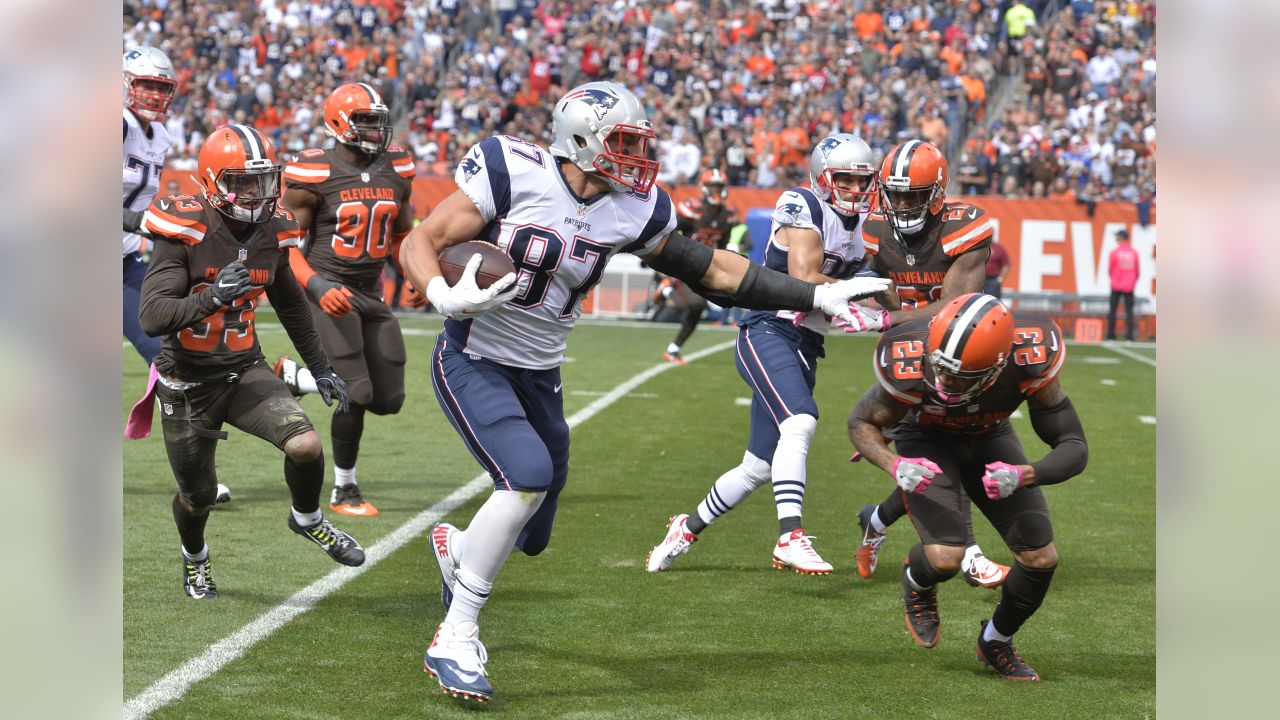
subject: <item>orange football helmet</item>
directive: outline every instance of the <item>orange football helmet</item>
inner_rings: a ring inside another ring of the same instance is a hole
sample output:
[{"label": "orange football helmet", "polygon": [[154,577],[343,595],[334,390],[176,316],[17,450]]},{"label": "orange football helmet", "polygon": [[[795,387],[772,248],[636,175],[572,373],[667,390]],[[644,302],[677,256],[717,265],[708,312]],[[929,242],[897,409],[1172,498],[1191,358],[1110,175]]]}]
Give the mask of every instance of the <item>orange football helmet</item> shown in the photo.
[{"label": "orange football helmet", "polygon": [[700,190],[705,201],[713,205],[720,205],[728,199],[727,177],[717,168],[712,168],[702,174],[699,181]]},{"label": "orange football helmet", "polygon": [[897,230],[905,234],[917,233],[923,227],[928,216],[941,212],[949,179],[948,163],[940,150],[930,143],[918,140],[911,140],[894,147],[884,158],[878,176],[881,210]]},{"label": "orange football helmet", "polygon": [[1008,309],[995,297],[979,293],[970,293],[952,299],[930,320],[926,344],[925,380],[940,401],[949,405],[963,404],[991,387],[1005,366],[1012,347],[1014,336],[1014,321]]},{"label": "orange football helmet", "polygon": [[270,141],[258,131],[250,126],[237,124],[218,128],[205,140],[198,157],[198,174],[196,178],[210,204],[226,215],[241,222],[256,223],[266,222],[274,214],[280,190],[281,167]]},{"label": "orange football helmet", "polygon": [[331,93],[326,101],[324,111],[325,130],[339,142],[369,154],[379,154],[385,151],[391,140],[392,130],[388,106],[384,104],[378,92],[366,83],[349,83],[341,86]]}]

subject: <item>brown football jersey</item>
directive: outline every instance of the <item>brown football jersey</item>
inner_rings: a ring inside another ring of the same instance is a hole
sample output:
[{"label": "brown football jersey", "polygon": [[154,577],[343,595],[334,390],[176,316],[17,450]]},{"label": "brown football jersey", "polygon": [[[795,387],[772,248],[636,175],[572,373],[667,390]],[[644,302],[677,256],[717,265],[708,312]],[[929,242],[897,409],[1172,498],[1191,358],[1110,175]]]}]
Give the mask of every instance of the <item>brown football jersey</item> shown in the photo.
[{"label": "brown football jersey", "polygon": [[[184,381],[199,382],[224,379],[228,373],[239,371],[263,357],[254,328],[255,310],[267,287],[272,285],[282,264],[287,267],[287,249],[300,243],[302,232],[291,214],[279,206],[270,221],[252,226],[248,238],[238,241],[223,221],[223,215],[203,198],[184,194],[155,198],[144,216],[143,226],[156,240],[156,247],[143,289],[143,307],[149,306],[147,295],[156,293],[190,300],[182,310],[186,315],[173,323],[182,328],[163,337],[161,354],[155,360],[158,371]],[[239,259],[249,271],[252,289],[229,306],[219,307],[209,294],[194,298],[213,284],[222,268]]]},{"label": "brown football jersey", "polygon": [[895,440],[914,433],[972,436],[988,434],[1000,428],[1025,399],[1051,382],[1061,371],[1067,355],[1061,332],[1053,319],[1034,317],[1014,312],[1014,345],[1005,366],[992,386],[967,403],[956,405],[945,405],[938,400],[925,379],[924,355],[929,319],[916,320],[891,329],[880,337],[873,366],[880,384],[895,400],[912,407],[905,419],[894,427],[890,434]]},{"label": "brown football jersey", "polygon": [[737,210],[724,203],[716,204],[707,203],[699,198],[688,198],[677,205],[677,229],[690,238],[716,249],[724,249],[727,245],[730,231],[738,222]]},{"label": "brown football jersey", "polygon": [[369,290],[378,288],[383,265],[387,261],[395,219],[401,211],[412,212],[409,203],[415,171],[414,161],[407,151],[398,147],[390,147],[366,168],[346,163],[334,149],[304,151],[285,167],[284,176],[287,188],[300,188],[315,193],[316,199],[309,235],[301,249],[311,267],[322,276],[351,287]]},{"label": "brown football jersey", "polygon": [[[867,253],[873,257],[869,267],[880,276],[889,278],[895,283],[904,309],[915,309],[941,298],[943,279],[957,257],[964,253],[977,250],[985,254],[990,245],[993,232],[991,220],[983,209],[966,203],[947,201],[939,213],[929,216],[923,228],[917,234],[906,236],[897,233],[883,214],[872,213],[863,227],[863,235]],[[910,246],[902,244],[904,238],[911,242]]]}]

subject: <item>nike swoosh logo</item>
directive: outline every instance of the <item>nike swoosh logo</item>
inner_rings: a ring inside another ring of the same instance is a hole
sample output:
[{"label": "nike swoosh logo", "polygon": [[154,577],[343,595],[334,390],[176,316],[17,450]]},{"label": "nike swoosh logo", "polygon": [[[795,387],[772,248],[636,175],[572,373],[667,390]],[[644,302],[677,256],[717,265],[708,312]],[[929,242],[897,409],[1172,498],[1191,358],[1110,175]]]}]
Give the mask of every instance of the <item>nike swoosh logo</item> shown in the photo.
[{"label": "nike swoosh logo", "polygon": [[230,287],[234,287],[238,285],[238,282],[234,282],[228,283],[224,281],[219,281],[219,287],[229,288]]},{"label": "nike swoosh logo", "polygon": [[167,211],[169,208],[169,203],[166,201],[161,200],[158,204],[159,204],[160,208]]},{"label": "nike swoosh logo", "polygon": [[1058,343],[1056,333],[1050,333],[1051,340],[1050,349],[1055,352],[1058,348]]},{"label": "nike swoosh logo", "polygon": [[363,515],[367,513],[367,508],[364,504],[359,506],[347,506],[347,512],[351,514],[359,515]]},{"label": "nike swoosh logo", "polygon": [[884,349],[882,349],[880,355],[880,364],[885,367],[886,363],[887,351]]},{"label": "nike swoosh logo", "polygon": [[477,672],[468,672],[460,670],[456,670],[454,674],[462,681],[468,683],[473,683],[479,680],[481,676],[481,674]]},{"label": "nike swoosh logo", "polygon": [[559,384],[555,385],[554,390],[555,393],[559,393],[561,391],[562,385],[563,384]]},{"label": "nike swoosh logo", "polygon": [[971,219],[977,218],[976,217],[978,211],[977,208],[974,208],[970,213],[968,217]]}]

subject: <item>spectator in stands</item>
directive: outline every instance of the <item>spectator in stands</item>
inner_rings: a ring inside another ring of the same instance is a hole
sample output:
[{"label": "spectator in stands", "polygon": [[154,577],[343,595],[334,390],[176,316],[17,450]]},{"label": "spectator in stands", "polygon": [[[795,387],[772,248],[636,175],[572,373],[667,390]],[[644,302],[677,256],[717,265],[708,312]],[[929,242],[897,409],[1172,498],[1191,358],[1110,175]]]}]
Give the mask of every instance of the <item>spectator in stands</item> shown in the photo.
[{"label": "spectator in stands", "polygon": [[1008,253],[999,242],[998,236],[993,236],[989,255],[985,269],[984,293],[1002,299],[1002,284],[1011,267],[1011,259]]},{"label": "spectator in stands", "polygon": [[989,173],[986,168],[986,158],[974,154],[967,150],[962,153],[955,170],[954,178],[960,185],[961,193],[967,195],[974,195],[985,194],[988,190],[990,183]]},{"label": "spectator in stands", "polygon": [[1116,340],[1116,317],[1118,304],[1123,302],[1126,310],[1126,340],[1133,341],[1136,335],[1136,320],[1134,302],[1134,292],[1139,274],[1139,256],[1131,245],[1128,231],[1122,228],[1116,232],[1116,246],[1108,256],[1108,266],[1111,285],[1108,319],[1107,340]]}]

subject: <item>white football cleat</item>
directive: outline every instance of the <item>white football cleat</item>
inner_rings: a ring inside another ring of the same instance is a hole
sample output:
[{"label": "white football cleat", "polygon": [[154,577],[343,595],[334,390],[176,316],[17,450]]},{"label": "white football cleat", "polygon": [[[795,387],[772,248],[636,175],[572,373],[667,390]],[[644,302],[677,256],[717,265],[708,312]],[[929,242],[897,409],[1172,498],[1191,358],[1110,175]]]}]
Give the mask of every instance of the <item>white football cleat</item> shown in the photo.
[{"label": "white football cleat", "polygon": [[453,590],[455,579],[455,573],[458,566],[452,555],[450,542],[454,533],[458,532],[457,528],[448,523],[440,523],[433,527],[430,534],[430,540],[434,555],[437,560],[441,576],[441,600],[445,610],[449,610],[453,597]]},{"label": "white football cleat", "polygon": [[437,680],[443,689],[456,697],[484,702],[492,698],[494,689],[486,678],[487,651],[479,638],[478,626],[475,622],[465,621],[455,624],[443,623],[439,626],[431,644],[424,656],[424,670]]},{"label": "white football cleat", "polygon": [[300,368],[297,362],[284,355],[278,359],[273,368],[273,373],[284,382],[294,397],[300,397],[304,394],[301,390],[298,383],[298,372]]},{"label": "white football cleat", "polygon": [[813,538],[807,536],[803,529],[799,528],[780,537],[773,553],[773,566],[778,569],[792,569],[801,574],[828,575],[834,568],[817,554],[812,545]]},{"label": "white football cleat", "polygon": [[979,550],[965,560],[962,560],[961,569],[965,582],[974,587],[994,589],[1003,584],[1010,571],[1010,567],[991,561]]},{"label": "white football cleat", "polygon": [[646,561],[648,572],[660,572],[669,568],[674,558],[687,552],[693,543],[697,541],[698,537],[687,529],[688,514],[678,514],[670,519],[668,526],[668,531],[662,542],[651,550]]},{"label": "white football cleat", "polygon": [[217,486],[215,498],[213,504],[214,507],[226,504],[231,501],[231,496],[229,488],[223,484],[218,483]]}]

